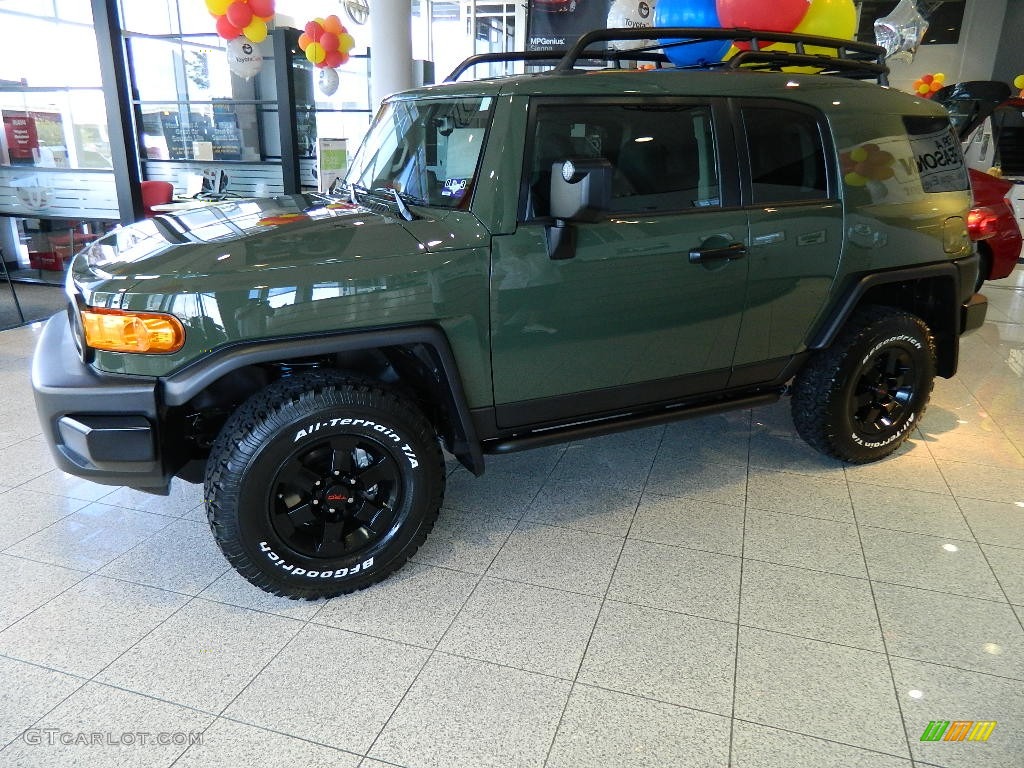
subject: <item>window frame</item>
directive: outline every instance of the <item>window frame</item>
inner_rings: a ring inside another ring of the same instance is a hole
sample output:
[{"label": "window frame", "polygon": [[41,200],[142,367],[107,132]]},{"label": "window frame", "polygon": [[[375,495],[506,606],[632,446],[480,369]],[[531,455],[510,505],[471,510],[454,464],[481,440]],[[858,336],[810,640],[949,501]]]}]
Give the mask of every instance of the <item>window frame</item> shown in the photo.
[{"label": "window frame", "polygon": [[722,211],[740,207],[739,170],[735,135],[732,127],[728,99],[721,97],[663,96],[638,95],[634,96],[560,96],[535,96],[530,98],[526,123],[516,218],[519,224],[550,223],[554,218],[550,216],[529,216],[531,166],[534,155],[533,140],[535,136],[540,112],[546,107],[555,106],[563,108],[641,106],[705,107],[709,109],[718,167],[719,206],[712,206],[650,210],[621,209],[611,208],[596,217],[599,222],[626,215],[659,216]]},{"label": "window frame", "polygon": [[[805,205],[818,205],[839,202],[841,185],[836,163],[837,153],[826,115],[820,110],[806,104],[775,98],[737,98],[730,101],[730,113],[736,137],[736,147],[740,178],[742,206],[746,208],[781,207]],[[782,109],[802,115],[811,119],[817,127],[822,149],[826,179],[826,189],[824,197],[754,202],[754,196],[749,138],[743,116],[744,108]]]}]

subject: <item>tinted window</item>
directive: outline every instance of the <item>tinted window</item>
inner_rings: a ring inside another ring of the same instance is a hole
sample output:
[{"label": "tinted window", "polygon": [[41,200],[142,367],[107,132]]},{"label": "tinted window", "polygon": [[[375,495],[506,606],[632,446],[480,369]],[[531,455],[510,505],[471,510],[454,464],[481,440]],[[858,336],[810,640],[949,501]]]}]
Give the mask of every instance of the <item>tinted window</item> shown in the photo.
[{"label": "tinted window", "polygon": [[742,110],[748,150],[752,188],[752,200],[755,204],[827,198],[828,193],[825,157],[818,122],[810,114],[780,107],[749,107]]},{"label": "tinted window", "polygon": [[909,138],[913,157],[923,190],[929,192],[963,191],[969,189],[969,181],[958,139],[949,120],[945,118],[903,117],[903,121]]},{"label": "tinted window", "polygon": [[669,103],[619,104],[542,105],[538,109],[527,165],[529,208],[527,216],[547,216],[552,164],[568,158],[604,158],[614,169],[611,207],[613,211],[672,211],[721,206],[718,167],[710,107]]}]

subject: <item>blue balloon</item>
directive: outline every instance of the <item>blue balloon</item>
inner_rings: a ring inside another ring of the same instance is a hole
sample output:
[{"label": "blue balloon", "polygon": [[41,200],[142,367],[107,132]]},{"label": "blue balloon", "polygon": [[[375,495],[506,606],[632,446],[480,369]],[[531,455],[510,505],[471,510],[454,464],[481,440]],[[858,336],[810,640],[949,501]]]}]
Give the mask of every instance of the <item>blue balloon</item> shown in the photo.
[{"label": "blue balloon", "polygon": [[[715,0],[659,0],[655,10],[654,27],[699,27],[722,28],[717,13]],[[678,67],[718,62],[728,50],[731,44],[730,40],[712,41],[694,43],[665,48],[664,51],[670,61]],[[660,39],[664,43],[677,42],[677,39]]]}]

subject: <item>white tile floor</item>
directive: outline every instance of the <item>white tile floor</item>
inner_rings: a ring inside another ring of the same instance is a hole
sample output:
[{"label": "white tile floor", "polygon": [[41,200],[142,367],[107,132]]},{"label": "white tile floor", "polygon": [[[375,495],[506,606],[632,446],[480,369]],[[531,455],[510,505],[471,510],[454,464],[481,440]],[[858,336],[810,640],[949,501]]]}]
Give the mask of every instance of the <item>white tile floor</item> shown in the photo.
[{"label": "white tile floor", "polygon": [[[991,321],[964,342],[959,377],[938,382],[923,428],[896,457],[868,467],[844,467],[813,452],[795,437],[785,404],[489,460],[482,480],[454,467],[439,526],[411,564],[389,581],[359,594],[316,604],[271,598],[233,575],[208,535],[198,487],[176,484],[168,499],[94,485],[54,471],[35,421],[27,372],[37,330],[25,327],[0,334],[0,766],[332,766],[617,768],[621,767],[894,768],[913,765],[1021,768],[1024,743],[1024,267],[988,288]],[[930,720],[994,720],[999,723],[986,743],[923,743],[918,739]]]}]

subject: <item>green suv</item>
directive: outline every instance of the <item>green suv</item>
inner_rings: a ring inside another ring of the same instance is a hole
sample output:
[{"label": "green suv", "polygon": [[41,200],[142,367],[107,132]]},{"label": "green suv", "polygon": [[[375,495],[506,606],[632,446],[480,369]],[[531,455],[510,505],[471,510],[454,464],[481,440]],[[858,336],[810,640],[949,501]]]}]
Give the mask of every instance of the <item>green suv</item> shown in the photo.
[{"label": "green suv", "polygon": [[[987,302],[973,291],[978,267],[965,227],[971,196],[957,139],[941,106],[859,79],[886,75],[880,49],[870,45],[770,33],[797,45],[794,54],[765,52],[751,31],[668,29],[661,34],[682,40],[718,35],[751,40],[752,46],[728,64],[707,70],[579,68],[602,57],[604,41],[650,34],[649,30],[604,30],[586,35],[552,68],[538,73],[442,84],[394,95],[382,106],[337,193],[227,202],[143,221],[98,239],[73,261],[67,284],[70,308],[47,323],[33,363],[33,385],[46,437],[61,470],[98,482],[165,492],[172,476],[203,483],[212,532],[234,568],[262,590],[315,599],[363,588],[401,567],[434,527],[445,488],[444,448],[477,476],[484,471],[484,456],[774,401],[790,394],[796,430],[812,447],[851,463],[871,462],[895,451],[925,410],[935,375],[955,375],[960,334],[982,325]],[[636,60],[658,59],[657,53],[630,51]]]}]

